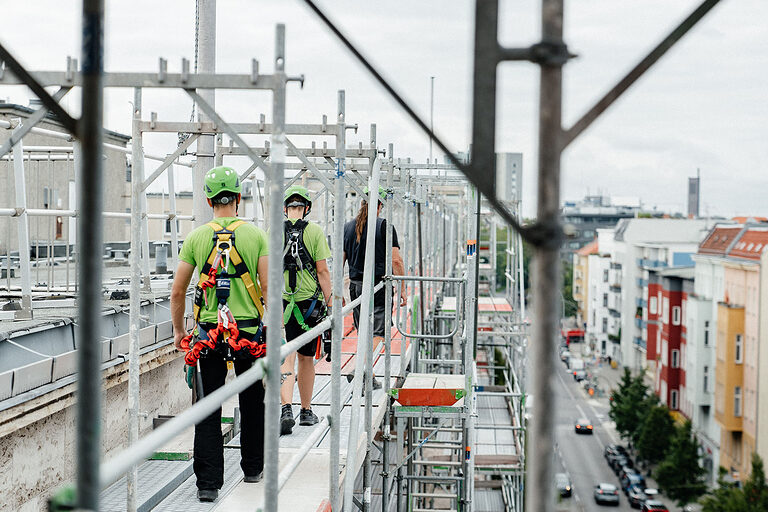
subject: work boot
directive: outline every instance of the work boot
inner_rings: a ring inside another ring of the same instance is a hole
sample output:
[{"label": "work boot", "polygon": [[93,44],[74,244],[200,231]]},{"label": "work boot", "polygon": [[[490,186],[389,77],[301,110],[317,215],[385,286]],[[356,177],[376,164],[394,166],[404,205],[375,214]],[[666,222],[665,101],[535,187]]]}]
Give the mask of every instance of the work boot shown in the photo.
[{"label": "work boot", "polygon": [[291,404],[284,404],[282,407],[282,411],[280,421],[280,435],[287,435],[292,433],[292,429],[295,424],[295,420],[292,413],[292,408]]},{"label": "work boot", "polygon": [[300,411],[300,415],[299,426],[309,426],[317,424],[319,421],[318,417],[315,415],[311,409],[303,409],[303,407]]},{"label": "work boot", "polygon": [[212,502],[216,500],[218,496],[218,489],[198,489],[197,494],[198,498],[200,502]]},{"label": "work boot", "polygon": [[248,475],[244,476],[244,482],[247,483],[256,483],[260,482],[263,478],[263,471],[255,475]]}]

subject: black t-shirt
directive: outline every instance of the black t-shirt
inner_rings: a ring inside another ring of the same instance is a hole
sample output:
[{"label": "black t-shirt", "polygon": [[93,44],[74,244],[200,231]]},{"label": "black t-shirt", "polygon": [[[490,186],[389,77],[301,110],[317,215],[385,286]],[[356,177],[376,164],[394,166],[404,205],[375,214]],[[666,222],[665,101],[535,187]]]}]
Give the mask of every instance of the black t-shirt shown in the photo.
[{"label": "black t-shirt", "polygon": [[[345,224],[344,229],[344,242],[343,246],[349,266],[349,274],[350,280],[359,281],[363,279],[364,263],[366,251],[366,243],[367,223],[364,225],[360,241],[359,243],[356,239],[355,228],[356,221],[353,219]],[[376,234],[375,275],[375,280],[378,282],[386,274],[386,221],[381,218],[377,218]],[[393,225],[392,234],[392,246],[399,249],[399,244],[396,231]]]}]

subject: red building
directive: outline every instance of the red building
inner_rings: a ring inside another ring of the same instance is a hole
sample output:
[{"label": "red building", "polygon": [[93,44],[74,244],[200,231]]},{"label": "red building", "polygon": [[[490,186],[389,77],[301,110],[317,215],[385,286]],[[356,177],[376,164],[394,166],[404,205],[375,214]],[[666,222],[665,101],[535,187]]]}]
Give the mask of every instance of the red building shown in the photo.
[{"label": "red building", "polygon": [[670,410],[679,411],[681,404],[681,388],[685,388],[685,368],[684,361],[686,350],[685,309],[688,294],[693,292],[694,267],[674,267],[672,268],[653,270],[649,272],[648,290],[646,355],[649,367],[654,370],[654,390],[661,400]]}]

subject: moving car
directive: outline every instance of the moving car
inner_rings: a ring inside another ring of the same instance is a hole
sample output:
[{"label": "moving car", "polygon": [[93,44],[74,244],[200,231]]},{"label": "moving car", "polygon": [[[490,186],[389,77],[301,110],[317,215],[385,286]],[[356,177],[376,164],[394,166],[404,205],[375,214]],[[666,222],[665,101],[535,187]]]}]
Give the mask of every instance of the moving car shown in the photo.
[{"label": "moving car", "polygon": [[669,512],[669,509],[661,502],[657,500],[647,500],[642,504],[641,512]]},{"label": "moving car", "polygon": [[596,485],[594,491],[594,499],[597,504],[611,504],[617,506],[619,505],[619,496],[618,489],[614,485],[606,483],[601,483]]},{"label": "moving car", "polygon": [[584,418],[578,418],[575,424],[575,432],[578,434],[593,434],[593,427],[591,423],[588,419]]},{"label": "moving car", "polygon": [[557,491],[561,497],[570,497],[572,494],[572,483],[570,479],[566,473],[556,473],[554,478]]}]

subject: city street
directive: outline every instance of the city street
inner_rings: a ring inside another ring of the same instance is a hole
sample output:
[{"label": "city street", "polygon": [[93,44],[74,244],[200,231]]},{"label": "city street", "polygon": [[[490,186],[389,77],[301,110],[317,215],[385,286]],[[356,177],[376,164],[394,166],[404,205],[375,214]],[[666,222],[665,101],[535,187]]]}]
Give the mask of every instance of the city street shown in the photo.
[{"label": "city street", "polygon": [[[574,489],[573,497],[564,499],[559,510],[588,511],[604,510],[605,505],[596,504],[593,497],[594,486],[599,483],[609,483],[619,486],[618,480],[602,455],[605,445],[619,441],[613,429],[608,413],[607,401],[588,398],[578,382],[573,379],[564,364],[560,364],[555,379],[555,390],[557,398],[556,437],[556,457],[560,472],[564,466],[572,481]],[[594,435],[579,435],[574,432],[574,421],[583,416],[592,422],[594,429]],[[624,494],[620,491],[620,506],[609,508],[625,511],[632,510]],[[567,502],[572,501],[569,508]]]}]

